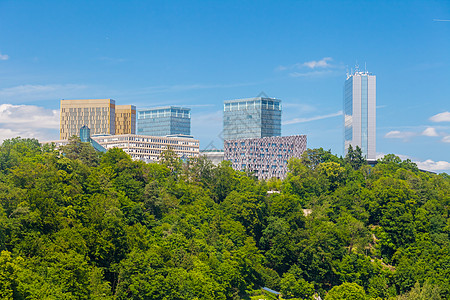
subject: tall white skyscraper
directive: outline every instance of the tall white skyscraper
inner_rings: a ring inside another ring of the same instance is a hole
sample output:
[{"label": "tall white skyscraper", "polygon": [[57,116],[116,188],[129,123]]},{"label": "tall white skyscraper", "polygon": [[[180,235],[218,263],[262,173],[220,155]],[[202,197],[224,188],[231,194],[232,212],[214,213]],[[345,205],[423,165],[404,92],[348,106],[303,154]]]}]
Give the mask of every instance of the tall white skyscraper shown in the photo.
[{"label": "tall white skyscraper", "polygon": [[368,160],[376,160],[376,76],[366,72],[361,72],[356,67],[356,71],[347,75],[347,79],[345,83],[344,94],[344,103],[345,153],[346,154],[350,144],[354,149],[357,145],[361,148],[363,156]]}]

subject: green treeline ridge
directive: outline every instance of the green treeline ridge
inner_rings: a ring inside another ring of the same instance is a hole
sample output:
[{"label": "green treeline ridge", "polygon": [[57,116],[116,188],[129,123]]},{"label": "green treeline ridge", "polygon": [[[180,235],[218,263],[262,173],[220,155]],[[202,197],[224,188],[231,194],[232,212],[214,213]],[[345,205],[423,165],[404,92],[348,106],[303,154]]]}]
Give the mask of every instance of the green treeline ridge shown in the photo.
[{"label": "green treeline ridge", "polygon": [[284,299],[372,299],[450,299],[450,175],[420,172],[410,160],[403,161],[394,155],[387,155],[374,167],[368,166],[362,157],[360,149],[351,149],[345,158],[339,158],[322,149],[308,149],[300,159],[289,160],[289,174],[285,180],[258,181],[252,174],[233,170],[227,161],[215,166],[203,157],[182,162],[170,149],[162,155],[160,163],[148,164],[133,160],[124,152],[116,147],[101,155],[75,137],[60,152],[49,145],[41,146],[37,140],[16,138],[4,141],[0,148],[0,299],[263,299],[262,286],[279,291]]}]

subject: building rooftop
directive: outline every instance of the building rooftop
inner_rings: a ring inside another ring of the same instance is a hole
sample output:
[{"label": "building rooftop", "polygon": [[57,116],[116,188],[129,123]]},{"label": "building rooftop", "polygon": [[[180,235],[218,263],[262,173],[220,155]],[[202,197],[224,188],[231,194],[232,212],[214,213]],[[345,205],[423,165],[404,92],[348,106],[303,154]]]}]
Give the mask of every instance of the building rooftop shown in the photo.
[{"label": "building rooftop", "polygon": [[240,99],[228,100],[224,101],[224,103],[234,103],[246,101],[256,101],[267,100],[277,102],[281,102],[281,100],[280,99],[265,97],[255,97],[253,98],[244,98]]},{"label": "building rooftop", "polygon": [[145,111],[161,110],[166,109],[175,109],[186,110],[190,111],[192,109],[190,108],[175,106],[163,106],[162,107],[158,107],[142,109],[137,110],[140,111],[138,112]]}]

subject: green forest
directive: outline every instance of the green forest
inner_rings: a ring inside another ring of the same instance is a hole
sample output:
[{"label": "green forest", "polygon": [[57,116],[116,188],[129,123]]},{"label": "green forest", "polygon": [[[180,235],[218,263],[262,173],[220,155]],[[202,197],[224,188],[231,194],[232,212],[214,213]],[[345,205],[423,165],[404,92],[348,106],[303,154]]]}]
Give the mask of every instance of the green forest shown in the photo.
[{"label": "green forest", "polygon": [[366,164],[358,147],[342,159],[322,149],[308,149],[301,157],[289,160],[289,175],[283,180],[258,181],[251,173],[232,170],[228,161],[216,166],[203,157],[182,161],[170,150],[164,152],[159,163],[148,164],[133,160],[122,150],[115,148],[103,154],[96,152],[89,144],[72,137],[69,144],[57,150],[51,145],[40,145],[37,140],[16,138],[4,141],[0,147],[0,299],[271,299],[271,294],[264,294],[261,288],[266,287],[281,293],[282,299],[450,299],[450,176],[420,171],[410,160],[403,161],[395,155],[387,155],[373,167]]}]

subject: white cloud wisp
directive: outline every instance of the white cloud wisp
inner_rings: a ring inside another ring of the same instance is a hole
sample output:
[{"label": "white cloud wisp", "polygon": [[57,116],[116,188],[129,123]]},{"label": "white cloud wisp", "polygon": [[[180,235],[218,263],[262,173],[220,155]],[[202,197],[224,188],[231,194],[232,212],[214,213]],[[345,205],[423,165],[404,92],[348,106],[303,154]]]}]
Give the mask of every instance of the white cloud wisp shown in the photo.
[{"label": "white cloud wisp", "polygon": [[338,111],[338,112],[330,114],[304,118],[295,118],[291,120],[286,121],[281,124],[286,125],[301,123],[304,123],[312,121],[320,120],[333,117],[339,116],[343,115],[343,111]]},{"label": "white cloud wisp", "polygon": [[439,113],[429,118],[433,122],[450,122],[450,112],[446,111],[446,112]]},{"label": "white cloud wisp", "polygon": [[331,67],[331,64],[327,63],[333,59],[330,57],[325,57],[318,61],[311,61],[303,63],[303,66],[313,69],[318,68],[322,68]]},{"label": "white cloud wisp", "polygon": [[24,105],[2,104],[0,106],[0,142],[5,139],[12,138],[19,136],[26,138],[36,138],[40,140],[49,139],[56,139],[56,133],[59,127],[59,111],[31,105]]},{"label": "white cloud wisp", "polygon": [[401,139],[406,140],[407,140],[412,137],[417,135],[416,133],[412,132],[403,132],[396,130],[392,131],[391,131],[385,134],[385,138]]},{"label": "white cloud wisp", "polygon": [[434,171],[436,172],[450,170],[450,162],[444,161],[434,161],[430,159],[420,162],[421,161],[415,161],[415,162],[420,170],[421,169],[429,171]]},{"label": "white cloud wisp", "polygon": [[437,133],[435,128],[431,127],[429,127],[425,129],[422,133],[423,136],[435,137],[438,136],[438,133]]},{"label": "white cloud wisp", "polygon": [[[450,170],[450,162],[444,161],[434,161],[430,159],[424,160],[426,161],[421,161],[410,157],[406,155],[398,154],[394,154],[397,156],[402,160],[410,159],[410,160],[416,164],[419,169],[434,172],[449,172]],[[383,153],[378,153],[377,155],[377,159],[381,159],[386,155]]]}]

